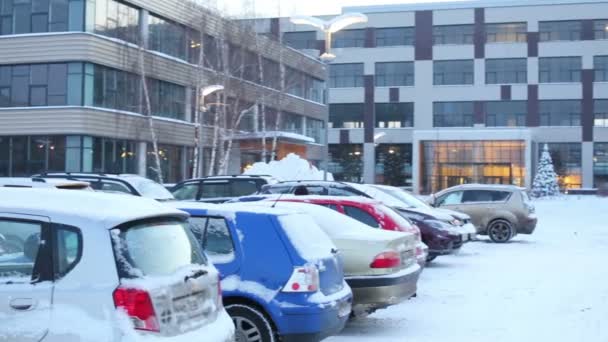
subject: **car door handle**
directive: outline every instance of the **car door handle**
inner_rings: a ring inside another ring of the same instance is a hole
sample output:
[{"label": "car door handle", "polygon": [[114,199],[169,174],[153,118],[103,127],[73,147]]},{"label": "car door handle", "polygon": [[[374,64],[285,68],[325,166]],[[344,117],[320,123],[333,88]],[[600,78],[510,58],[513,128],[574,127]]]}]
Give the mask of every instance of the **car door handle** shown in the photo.
[{"label": "car door handle", "polygon": [[12,309],[19,311],[27,311],[31,309],[35,306],[35,302],[34,299],[30,298],[17,298],[12,300],[11,300],[9,304]]}]

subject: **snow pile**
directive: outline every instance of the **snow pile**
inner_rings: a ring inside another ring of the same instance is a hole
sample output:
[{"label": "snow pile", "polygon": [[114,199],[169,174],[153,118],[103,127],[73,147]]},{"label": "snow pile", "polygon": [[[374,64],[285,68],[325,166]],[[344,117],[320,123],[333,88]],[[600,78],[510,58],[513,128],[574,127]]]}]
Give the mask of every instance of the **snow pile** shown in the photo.
[{"label": "snow pile", "polygon": [[[324,180],[324,172],[318,169],[308,161],[291,152],[283,159],[279,161],[272,161],[268,163],[260,162],[253,164],[252,167],[244,172],[245,175],[269,175],[282,181],[309,180]],[[327,180],[333,180],[333,176],[331,173],[327,173]]]},{"label": "snow pile", "polygon": [[541,159],[540,159],[536,176],[535,176],[532,188],[532,196],[536,198],[559,196],[558,176],[555,172],[551,156],[547,145],[545,144]]}]

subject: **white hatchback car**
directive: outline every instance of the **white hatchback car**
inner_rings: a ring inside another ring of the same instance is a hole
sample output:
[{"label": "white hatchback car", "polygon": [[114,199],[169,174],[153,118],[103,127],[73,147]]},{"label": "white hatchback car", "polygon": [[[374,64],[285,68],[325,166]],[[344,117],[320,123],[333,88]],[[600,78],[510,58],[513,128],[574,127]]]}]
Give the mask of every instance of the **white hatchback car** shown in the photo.
[{"label": "white hatchback car", "polygon": [[186,214],[148,199],[82,191],[60,191],[48,189],[22,189],[0,188],[0,341],[42,342],[138,341],[233,341],[235,327],[223,307],[217,271],[206,259],[188,227]]}]

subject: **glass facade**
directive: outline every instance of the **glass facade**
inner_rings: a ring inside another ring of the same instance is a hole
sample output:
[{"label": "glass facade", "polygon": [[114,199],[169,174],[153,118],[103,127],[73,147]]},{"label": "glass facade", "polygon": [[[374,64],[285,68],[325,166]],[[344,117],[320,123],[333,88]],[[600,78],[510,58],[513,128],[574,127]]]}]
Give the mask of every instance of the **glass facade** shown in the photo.
[{"label": "glass facade", "polygon": [[414,121],[414,103],[375,103],[376,124],[375,128],[398,128],[413,127]]},{"label": "glass facade", "polygon": [[492,102],[486,102],[486,126],[491,127],[526,127],[527,107],[527,101],[494,101]]},{"label": "glass facade", "polygon": [[148,89],[151,105],[151,109],[152,115],[157,116],[181,120],[185,120],[186,100],[186,91],[185,87],[171,83],[154,79],[148,79]]},{"label": "glass facade", "polygon": [[523,186],[525,181],[525,141],[423,141],[422,147],[421,193],[433,193],[452,186],[469,183],[496,184],[511,184]]},{"label": "glass facade", "polygon": [[434,127],[473,127],[473,102],[437,102],[433,104],[433,122]]},{"label": "glass facade", "polygon": [[380,62],[375,64],[375,82],[377,87],[396,86],[414,86],[414,62]]},{"label": "glass facade", "polygon": [[595,56],[594,58],[595,82],[608,82],[608,56]]},{"label": "glass facade", "polygon": [[527,42],[527,23],[523,22],[521,23],[500,23],[486,24],[486,42],[490,43],[513,42]]},{"label": "glass facade", "polygon": [[185,27],[181,25],[154,15],[149,15],[148,24],[148,29],[149,33],[148,40],[148,48],[171,56],[186,60],[186,31]]},{"label": "glass facade", "polygon": [[539,58],[539,81],[542,83],[556,83],[577,82],[581,81],[582,57],[547,57],[545,58]]},{"label": "glass facade", "polygon": [[360,47],[364,47],[365,43],[365,30],[361,29],[353,29],[349,30],[342,30],[337,32],[332,35],[332,47],[337,48],[345,48]]},{"label": "glass facade", "polygon": [[527,83],[527,58],[514,58],[510,59],[486,59],[486,84],[512,84]]},{"label": "glass facade", "polygon": [[329,122],[330,128],[363,128],[364,124],[364,104],[360,103],[353,104],[329,104]]},{"label": "glass facade", "polygon": [[540,22],[539,24],[540,42],[553,41],[576,41],[581,40],[582,36],[582,21],[548,21],[546,22]]},{"label": "glass facade", "polygon": [[113,0],[87,0],[87,16],[94,19],[94,23],[91,23],[88,31],[136,44],[140,42],[139,10],[124,3]]},{"label": "glass facade", "polygon": [[[160,144],[158,147],[158,153],[162,171],[163,183],[175,183],[182,180],[182,168],[186,166],[184,163],[184,147],[169,145],[164,145]],[[147,164],[146,177],[159,182],[159,174],[156,167],[156,154],[152,145],[153,144],[148,144],[147,151]],[[185,179],[189,178],[187,174]]]},{"label": "glass facade", "polygon": [[358,87],[363,87],[364,63],[351,63],[349,64],[331,64],[330,68],[330,87],[333,88]]},{"label": "glass facade", "polygon": [[[554,167],[555,171],[557,174],[560,188],[565,189],[574,189],[582,187],[582,145],[579,143],[547,143]],[[538,143],[538,159],[539,161],[546,143]]]},{"label": "glass facade", "polygon": [[604,99],[602,100],[595,100],[594,109],[594,126],[601,127],[608,127],[608,99]]},{"label": "glass facade", "polygon": [[340,144],[338,145],[329,145],[330,162],[328,166],[328,171],[332,173],[336,181],[342,181],[360,183],[362,182],[363,168],[363,146],[360,144]]},{"label": "glass facade", "polygon": [[375,183],[379,184],[395,186],[410,186],[412,182],[412,144],[380,144],[376,147],[375,160]]},{"label": "glass facade", "polygon": [[448,61],[433,61],[433,85],[472,85],[474,82],[474,60],[450,60]]},{"label": "glass facade", "polygon": [[599,40],[603,40],[608,39],[608,20],[595,20],[594,23],[594,39]]},{"label": "glass facade", "polygon": [[138,75],[127,72],[98,65],[86,64],[87,70],[93,67],[93,106],[139,113],[142,113],[141,92],[141,79]]},{"label": "glass facade", "polygon": [[283,42],[287,45],[292,47],[296,49],[318,49],[316,31],[306,31],[304,32],[287,32],[283,34]]},{"label": "glass facade", "polygon": [[434,45],[457,45],[474,44],[474,25],[445,25],[443,26],[433,26],[433,41]]},{"label": "glass facade", "polygon": [[600,143],[594,143],[594,186],[599,188],[608,184],[608,142],[602,142]]},{"label": "glass facade", "polygon": [[0,35],[22,34],[52,32],[79,31],[84,31],[84,0],[0,0]]},{"label": "glass facade", "polygon": [[543,101],[539,101],[539,109],[541,122],[541,126],[580,126],[581,108],[581,101],[577,100],[545,100]]},{"label": "glass facade", "polygon": [[414,39],[415,29],[412,27],[399,27],[395,28],[378,28],[375,30],[376,38],[376,47],[397,46],[407,46],[414,45]]},{"label": "glass facade", "polygon": [[284,112],[281,118],[279,127],[281,131],[299,134],[303,134],[303,117],[299,114]]},{"label": "glass facade", "polygon": [[295,69],[286,66],[286,90],[288,94],[307,99],[319,103],[323,103],[323,95],[325,86],[324,82]]},{"label": "glass facade", "polygon": [[315,139],[315,143],[321,144],[325,144],[325,132],[324,125],[325,127],[324,121],[310,118],[306,118],[306,136]]}]

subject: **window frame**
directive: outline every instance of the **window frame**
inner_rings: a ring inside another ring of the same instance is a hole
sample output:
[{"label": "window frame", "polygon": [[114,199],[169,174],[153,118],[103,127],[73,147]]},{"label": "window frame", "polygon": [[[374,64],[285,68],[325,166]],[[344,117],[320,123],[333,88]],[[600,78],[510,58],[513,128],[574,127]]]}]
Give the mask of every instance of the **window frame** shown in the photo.
[{"label": "window frame", "polygon": [[402,61],[395,62],[375,62],[375,87],[410,87],[415,85],[415,71],[414,62]]},{"label": "window frame", "polygon": [[433,60],[433,86],[472,86],[475,82],[475,70],[474,59],[461,59],[457,60]]}]

